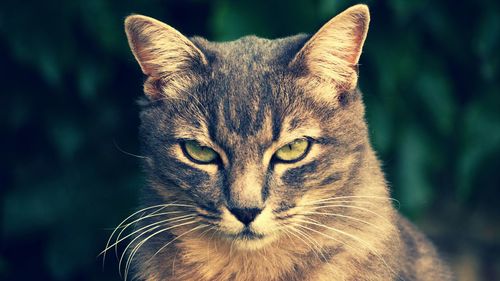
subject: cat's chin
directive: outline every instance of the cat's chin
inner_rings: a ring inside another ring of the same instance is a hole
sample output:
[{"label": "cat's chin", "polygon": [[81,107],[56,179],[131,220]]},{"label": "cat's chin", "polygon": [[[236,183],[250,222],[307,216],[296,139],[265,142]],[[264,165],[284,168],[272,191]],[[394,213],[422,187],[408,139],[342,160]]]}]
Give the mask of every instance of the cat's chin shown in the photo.
[{"label": "cat's chin", "polygon": [[276,240],[276,239],[275,235],[264,235],[266,236],[261,236],[249,238],[245,237],[240,237],[234,238],[234,239],[231,243],[233,244],[235,248],[239,250],[252,251],[259,250],[265,248],[265,247],[270,245],[272,242]]}]

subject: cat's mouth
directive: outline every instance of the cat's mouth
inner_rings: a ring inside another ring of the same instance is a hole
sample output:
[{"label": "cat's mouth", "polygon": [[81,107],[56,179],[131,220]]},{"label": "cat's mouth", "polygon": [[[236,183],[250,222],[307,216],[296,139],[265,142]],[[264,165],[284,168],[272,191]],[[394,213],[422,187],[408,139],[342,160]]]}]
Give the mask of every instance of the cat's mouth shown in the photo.
[{"label": "cat's mouth", "polygon": [[230,244],[236,248],[242,250],[248,251],[261,249],[273,241],[274,241],[275,237],[274,235],[257,233],[246,226],[243,230],[236,234],[226,234],[225,237]]},{"label": "cat's mouth", "polygon": [[246,226],[243,230],[238,233],[232,234],[234,233],[229,233],[225,234],[226,237],[232,240],[240,240],[245,241],[254,240],[252,241],[260,240],[265,238],[264,234],[257,233]]},{"label": "cat's mouth", "polygon": [[247,227],[245,227],[244,230],[237,234],[235,238],[237,239],[250,240],[254,240],[263,239],[265,235],[257,233],[253,231]]}]

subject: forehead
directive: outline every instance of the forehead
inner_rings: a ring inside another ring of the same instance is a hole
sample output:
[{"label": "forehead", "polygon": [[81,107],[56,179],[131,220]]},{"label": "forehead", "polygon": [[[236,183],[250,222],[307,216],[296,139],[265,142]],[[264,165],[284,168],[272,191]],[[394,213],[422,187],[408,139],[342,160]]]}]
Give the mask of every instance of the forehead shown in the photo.
[{"label": "forehead", "polygon": [[201,89],[200,93],[210,100],[206,104],[207,112],[213,135],[219,138],[225,137],[235,141],[240,138],[247,139],[260,136],[260,141],[270,141],[276,137],[280,129],[285,109],[293,103],[291,98],[293,85],[287,78],[288,64],[306,40],[306,36],[301,35],[277,40],[260,39],[254,36],[244,37],[235,41],[223,43],[213,43],[202,39],[194,38],[193,40],[207,56],[210,62],[210,76],[205,83],[206,89]]}]

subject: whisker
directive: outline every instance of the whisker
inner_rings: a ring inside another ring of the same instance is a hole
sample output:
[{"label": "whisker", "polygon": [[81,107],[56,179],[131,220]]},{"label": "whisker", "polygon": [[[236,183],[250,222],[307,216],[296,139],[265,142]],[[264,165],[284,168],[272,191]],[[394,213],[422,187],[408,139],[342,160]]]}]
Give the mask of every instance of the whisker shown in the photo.
[{"label": "whisker", "polygon": [[397,276],[396,272],[390,267],[382,256],[367,242],[365,240],[358,237],[352,234],[343,231],[336,228],[325,225],[315,220],[309,218],[305,220],[299,220],[302,221],[302,222],[322,227],[329,229],[336,232],[344,235],[363,244],[379,258],[384,264],[393,274]]},{"label": "whisker", "polygon": [[324,205],[314,206],[314,208],[315,210],[325,208],[331,208],[335,207],[348,208],[356,209],[368,212],[382,219],[389,224],[391,224],[391,223],[388,219],[381,215],[371,210],[361,207],[357,206],[343,205],[331,204],[333,205]]},{"label": "whisker", "polygon": [[[353,253],[359,254],[359,249],[355,248],[349,244],[332,236],[319,231],[314,229],[297,223],[292,223],[296,226],[300,228],[302,228],[318,234],[325,237],[335,241],[340,244],[345,246],[351,249]],[[331,265],[330,268],[331,269],[332,269]]]},{"label": "whisker", "polygon": [[124,150],[120,147],[115,139],[114,138],[113,142],[116,149],[117,149],[124,154],[130,156],[135,157],[141,159],[146,159],[150,160],[152,158],[145,156],[139,155],[128,152]]},{"label": "whisker", "polygon": [[[112,244],[106,248],[101,252],[101,254],[105,253],[105,252],[114,247],[116,248],[119,243],[131,236],[147,228],[170,221],[181,218],[189,217],[193,217],[195,215],[190,214],[188,215],[186,215],[172,218],[165,220],[154,222],[150,224],[140,228],[125,236],[120,239],[116,238],[118,239]],[[159,215],[168,214],[166,213],[160,213]],[[120,237],[120,235],[116,236],[119,237]]]},{"label": "whisker", "polygon": [[[135,255],[139,249],[143,245],[150,239],[155,236],[166,231],[179,227],[186,225],[192,224],[198,222],[194,220],[192,220],[187,222],[171,226],[160,230],[152,234],[138,243],[130,253],[125,264],[124,274],[125,272],[124,279],[125,281],[127,280],[127,276],[130,268],[131,263]],[[120,260],[119,264],[121,265],[123,254]],[[124,253],[126,252],[125,250]]]},{"label": "whisker", "polygon": [[[207,244],[208,244],[207,249],[207,260],[210,260],[210,244],[211,240],[209,240]],[[202,236],[200,236],[200,238],[207,233],[216,228],[216,226],[212,226],[206,230],[202,233]],[[212,238],[210,239],[213,239],[213,234],[214,236],[215,230],[212,235]]]},{"label": "whisker", "polygon": [[[115,227],[108,240],[105,248],[107,248],[113,237],[116,232],[126,221],[135,216],[139,214],[148,210],[156,208],[160,208],[160,210],[165,208],[165,204],[159,204],[161,205],[156,205],[147,207],[139,210],[135,212],[126,218],[116,227]],[[105,253],[104,251],[103,260],[103,266],[104,268],[105,260]],[[101,252],[100,256],[102,254]]]},{"label": "whisker", "polygon": [[152,214],[162,210],[163,209],[167,207],[174,206],[192,207],[196,207],[194,205],[180,204],[175,204],[176,201],[173,202],[175,203],[162,204],[151,206],[146,207],[139,210],[130,215],[121,222],[118,226],[113,229],[115,230],[116,232],[118,228],[121,228],[124,223],[128,220],[137,215],[141,213],[143,213],[151,209],[157,208],[161,208],[159,209],[150,214]]},{"label": "whisker", "polygon": [[293,223],[295,226],[311,231],[328,238],[335,241],[336,242],[346,246],[350,248],[355,252],[359,250],[359,249],[354,248],[350,245],[332,236],[319,231],[297,223]]},{"label": "whisker", "polygon": [[[292,232],[292,230],[293,226],[289,225],[282,224],[282,226],[280,229],[286,234],[289,239],[293,240],[291,236],[290,238],[290,234],[301,241],[307,246],[316,254],[316,252],[314,248],[307,242],[304,240],[294,232]],[[319,258],[319,255],[316,256]]]},{"label": "whisker", "polygon": [[302,215],[309,214],[315,214],[325,216],[332,216],[344,218],[364,223],[373,227],[383,232],[384,230],[382,229],[378,226],[374,224],[358,218],[346,215],[336,214],[338,213],[331,213],[317,212],[305,211],[307,212],[303,212],[299,213]]},{"label": "whisker", "polygon": [[379,196],[372,196],[364,195],[366,196],[359,195],[361,196],[357,196],[351,195],[353,196],[341,196],[326,198],[318,200],[312,201],[309,203],[314,203],[328,201],[333,201],[338,199],[357,198],[365,198],[372,199],[385,200],[389,200],[394,202],[398,204],[398,209],[400,206],[400,201],[396,199],[391,197]]},{"label": "whisker", "polygon": [[320,250],[319,251],[325,262],[325,264],[328,264],[328,266],[332,272],[334,272],[331,264],[329,264],[329,260],[327,259],[323,253],[323,249],[321,247],[319,243],[316,239],[314,239],[312,235],[310,235],[305,231],[303,231],[299,229],[293,228],[297,231],[301,233],[306,237],[307,237],[311,238],[308,240],[312,240],[312,242],[316,244],[319,249],[320,247]]},{"label": "whisker", "polygon": [[150,259],[148,259],[148,263],[150,261],[159,253],[165,248],[172,243],[178,239],[189,233],[190,233],[196,230],[202,228],[210,226],[208,225],[198,225],[190,230],[185,232],[173,239],[163,246],[158,250],[154,253]]},{"label": "whisker", "polygon": [[[177,204],[178,201],[173,201],[175,202],[164,204],[162,204],[151,206],[146,207],[139,210],[130,215],[125,219],[116,227],[115,228],[111,234],[106,244],[105,248],[108,248],[110,244],[112,239],[117,231],[121,228],[126,228],[130,225],[123,226],[127,221],[137,215],[141,214],[141,218],[142,217],[143,213],[151,209],[160,208],[151,213],[152,214],[156,213],[168,207],[197,207],[193,205],[183,204]],[[107,251],[102,251],[99,255],[103,254],[103,268],[105,264],[106,252]],[[121,231],[120,234],[122,233]]]},{"label": "whisker", "polygon": [[237,239],[233,238],[232,239],[230,246],[229,256],[231,259],[232,255],[233,247],[236,240]]},{"label": "whisker", "polygon": [[117,256],[117,243],[124,231],[130,226],[142,220],[154,217],[166,215],[171,214],[184,213],[188,213],[185,211],[173,211],[169,212],[157,213],[158,211],[158,210],[146,216],[140,218],[130,223],[123,227],[123,228],[118,234],[115,241],[115,253]]},{"label": "whisker", "polygon": [[[320,253],[324,260],[326,262],[328,261],[327,260],[323,253],[322,249],[321,248],[317,242],[308,235],[307,235],[302,231],[298,229],[297,229],[291,225],[284,225],[286,228],[287,226],[290,231],[290,233],[300,240],[311,249],[311,250],[316,256],[320,261],[322,259],[319,255]],[[313,246],[300,237],[299,235],[300,235],[306,239],[311,243],[313,244]],[[313,241],[310,240],[312,239]]]},{"label": "whisker", "polygon": [[360,200],[326,200],[312,204],[305,204],[305,206],[315,206],[328,203],[355,203],[366,204],[374,206],[377,206],[373,203],[375,202]]},{"label": "whisker", "polygon": [[211,240],[210,242],[214,242],[214,248],[216,252],[217,250],[217,241],[216,239],[214,240],[215,233],[216,234],[221,231],[215,227],[217,226],[214,226],[215,230],[212,234],[210,241]]},{"label": "whisker", "polygon": [[[153,231],[156,229],[163,227],[164,225],[159,222],[155,223],[156,224],[160,224],[158,225],[150,228],[144,231],[138,235],[128,243],[123,252],[119,260],[119,272],[121,276],[121,267],[122,261],[125,255],[130,247],[134,242],[135,241],[145,234]],[[186,220],[194,218],[194,215],[190,215],[182,218],[176,218],[176,220],[169,219],[171,220],[167,221],[161,221],[161,223],[172,223],[172,222],[176,223],[182,221],[186,221]]]},{"label": "whisker", "polygon": [[178,248],[173,258],[172,263],[172,277],[174,277],[176,273],[175,272],[175,267],[176,257],[177,257],[180,250],[180,248]]},{"label": "whisker", "polygon": [[[215,226],[212,226],[211,227],[207,229],[201,233],[200,234],[198,237],[198,239],[200,239],[207,233],[211,230],[215,228]],[[207,226],[210,226],[210,225],[207,224]]]}]

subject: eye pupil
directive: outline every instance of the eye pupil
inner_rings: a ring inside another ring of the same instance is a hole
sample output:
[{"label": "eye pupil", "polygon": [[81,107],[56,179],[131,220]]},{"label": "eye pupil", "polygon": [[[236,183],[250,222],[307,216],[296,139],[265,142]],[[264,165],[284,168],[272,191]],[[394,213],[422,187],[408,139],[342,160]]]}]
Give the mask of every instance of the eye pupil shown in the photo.
[{"label": "eye pupil", "polygon": [[209,164],[213,163],[217,160],[219,156],[214,150],[209,147],[200,145],[197,141],[192,140],[188,140],[180,143],[182,150],[187,158],[193,162],[197,164]]},{"label": "eye pupil", "polygon": [[287,144],[286,144],[276,151],[274,155],[274,159],[280,161],[280,162],[291,163],[299,161],[304,158],[307,154],[309,150],[310,145],[310,141],[305,138],[300,138],[302,139],[297,139]]}]

